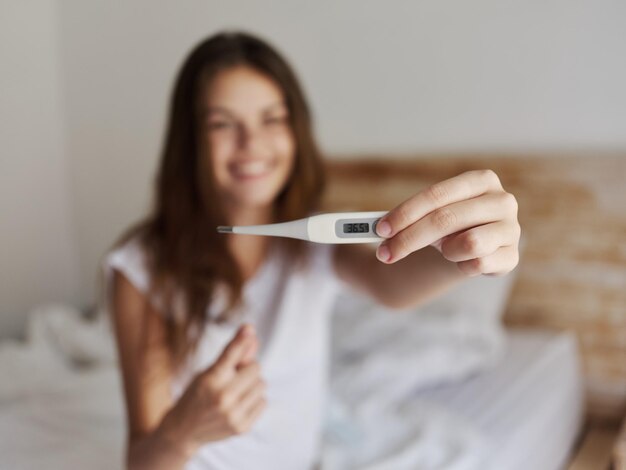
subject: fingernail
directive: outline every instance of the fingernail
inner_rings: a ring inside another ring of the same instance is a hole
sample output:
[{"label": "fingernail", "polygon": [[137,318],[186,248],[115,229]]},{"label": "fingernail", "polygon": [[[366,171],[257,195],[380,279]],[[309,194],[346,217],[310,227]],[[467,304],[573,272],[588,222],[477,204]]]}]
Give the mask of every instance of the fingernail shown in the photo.
[{"label": "fingernail", "polygon": [[253,332],[253,328],[252,325],[248,324],[243,325],[242,334],[244,336],[251,336]]},{"label": "fingernail", "polygon": [[390,235],[391,233],[391,228],[390,224],[386,221],[382,221],[378,223],[376,227],[378,235],[381,236],[386,237]]},{"label": "fingernail", "polygon": [[378,247],[377,252],[377,258],[381,261],[385,262],[389,261],[390,257],[391,257],[389,248],[386,245],[382,244]]}]

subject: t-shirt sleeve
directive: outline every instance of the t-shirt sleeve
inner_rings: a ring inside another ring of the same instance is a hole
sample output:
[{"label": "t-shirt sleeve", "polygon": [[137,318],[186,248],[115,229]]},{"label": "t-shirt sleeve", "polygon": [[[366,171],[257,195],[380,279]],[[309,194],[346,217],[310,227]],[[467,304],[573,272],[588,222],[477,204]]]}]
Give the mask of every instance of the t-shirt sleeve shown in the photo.
[{"label": "t-shirt sleeve", "polygon": [[114,271],[117,270],[124,275],[135,288],[142,293],[146,294],[150,286],[150,276],[145,253],[139,242],[133,239],[118,247],[107,254],[103,262],[103,267],[108,295],[112,284]]}]

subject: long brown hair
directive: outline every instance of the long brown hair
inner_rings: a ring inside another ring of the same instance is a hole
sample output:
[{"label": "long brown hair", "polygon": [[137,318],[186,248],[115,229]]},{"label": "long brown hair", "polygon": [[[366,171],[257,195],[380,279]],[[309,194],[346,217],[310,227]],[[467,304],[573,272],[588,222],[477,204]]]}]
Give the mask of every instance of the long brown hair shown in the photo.
[{"label": "long brown hair", "polygon": [[[235,66],[246,65],[272,79],[282,91],[289,111],[289,122],[295,143],[295,164],[290,178],[274,202],[274,221],[278,222],[305,217],[318,208],[325,181],[321,156],[313,136],[310,110],[296,76],[286,61],[265,41],[243,32],[221,32],[199,43],[186,58],[175,81],[160,164],[155,183],[155,198],[152,213],[142,222],[127,232],[116,245],[138,236],[147,257],[151,278],[151,293],[161,297],[167,328],[167,343],[175,364],[179,365],[195,348],[207,323],[213,320],[207,316],[207,310],[215,296],[217,284],[222,282],[227,288],[229,300],[226,309],[214,320],[219,322],[232,318],[234,310],[241,304],[244,280],[242,273],[227,245],[225,236],[216,233],[216,226],[228,224],[212,179],[203,166],[200,144],[200,98],[218,72]],[[308,252],[306,243],[298,240],[280,239],[276,243],[287,252],[291,262],[300,267]]]}]

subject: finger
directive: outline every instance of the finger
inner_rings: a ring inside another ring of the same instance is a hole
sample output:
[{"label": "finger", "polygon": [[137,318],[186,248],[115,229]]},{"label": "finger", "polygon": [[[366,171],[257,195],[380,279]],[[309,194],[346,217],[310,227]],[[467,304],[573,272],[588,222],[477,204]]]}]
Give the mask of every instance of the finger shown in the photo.
[{"label": "finger", "polygon": [[517,246],[507,246],[499,248],[496,252],[488,256],[460,262],[457,265],[461,271],[470,276],[474,276],[482,274],[502,275],[507,273],[516,267],[519,261],[519,255]]},{"label": "finger", "polygon": [[236,367],[237,370],[239,370],[250,364],[256,360],[258,349],[258,340],[255,335],[252,339],[251,343],[246,350],[246,351]]},{"label": "finger", "polygon": [[379,222],[376,229],[378,235],[387,238],[392,237],[429,213],[437,209],[463,200],[477,197],[490,192],[502,191],[502,186],[498,177],[492,170],[478,170],[467,172],[431,186],[412,197],[387,213]]},{"label": "finger", "polygon": [[250,429],[254,422],[258,419],[261,414],[265,409],[267,405],[267,402],[265,398],[260,398],[262,399],[258,400],[248,412],[244,419],[244,426],[248,429]]},{"label": "finger", "polygon": [[504,219],[510,218],[513,206],[516,202],[514,197],[508,193],[502,192],[498,193],[489,193],[479,197],[455,203],[445,207],[435,210],[391,238],[384,241],[379,247],[377,253],[379,260],[390,263],[400,260],[412,252],[416,251],[434,243],[444,237],[470,228]]},{"label": "finger", "polygon": [[253,385],[241,398],[238,405],[238,413],[240,413],[240,417],[244,419],[248,416],[255,407],[259,401],[263,400],[266,392],[266,387],[263,381],[260,380]]},{"label": "finger", "polygon": [[520,228],[519,224],[508,221],[499,221],[492,223],[482,225],[445,238],[441,247],[441,253],[448,261],[458,262],[485,257],[492,254],[501,247],[505,246],[512,245],[518,242],[520,234]]},{"label": "finger", "polygon": [[214,371],[221,371],[229,369],[235,369],[239,361],[243,359],[252,341],[252,338],[255,336],[254,329],[251,324],[244,324],[237,331],[233,338],[225,348],[219,357],[211,368]]},{"label": "finger", "polygon": [[226,390],[228,394],[232,395],[233,400],[237,400],[260,381],[262,382],[260,374],[260,367],[258,363],[254,362],[242,368],[231,382],[227,385]]},{"label": "finger", "polygon": [[257,382],[235,405],[228,419],[228,420],[237,431],[239,433],[246,432],[249,428],[251,423],[250,416],[251,412],[255,411],[255,408],[265,401],[263,396],[265,391],[264,384]]}]

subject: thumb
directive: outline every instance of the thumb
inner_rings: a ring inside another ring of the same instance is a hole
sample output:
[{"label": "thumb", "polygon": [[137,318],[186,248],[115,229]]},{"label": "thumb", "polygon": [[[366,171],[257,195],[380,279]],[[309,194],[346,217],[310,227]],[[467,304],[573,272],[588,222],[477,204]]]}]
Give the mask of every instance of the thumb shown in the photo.
[{"label": "thumb", "polygon": [[242,358],[238,361],[237,370],[241,369],[250,364],[256,359],[256,355],[258,351],[258,341],[254,335],[250,346],[246,348]]},{"label": "thumb", "polygon": [[246,358],[250,349],[254,346],[255,340],[255,334],[253,326],[249,324],[245,324],[240,326],[235,335],[224,349],[214,365],[213,369],[234,370],[240,362]]}]

